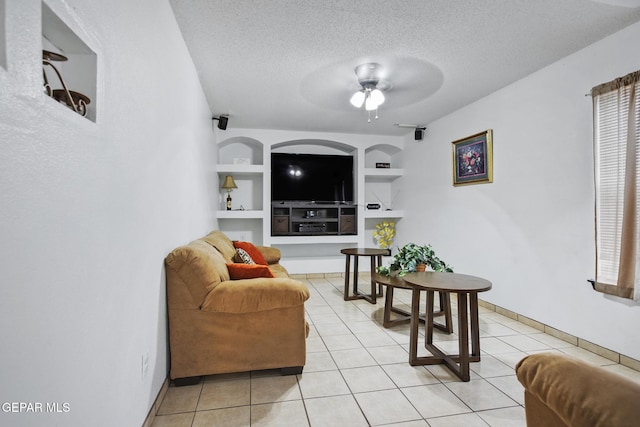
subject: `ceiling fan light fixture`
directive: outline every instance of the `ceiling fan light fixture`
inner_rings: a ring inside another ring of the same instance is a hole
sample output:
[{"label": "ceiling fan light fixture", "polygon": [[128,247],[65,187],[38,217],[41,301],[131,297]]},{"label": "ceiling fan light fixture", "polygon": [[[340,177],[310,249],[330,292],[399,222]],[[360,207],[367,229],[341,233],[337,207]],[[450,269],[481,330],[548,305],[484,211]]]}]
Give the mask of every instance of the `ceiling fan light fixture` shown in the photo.
[{"label": "ceiling fan light fixture", "polygon": [[381,105],[385,101],[385,97],[381,90],[377,89],[372,90],[370,96],[370,97],[377,106]]},{"label": "ceiling fan light fixture", "polygon": [[[355,73],[362,88],[351,96],[350,102],[355,108],[360,108],[364,105],[366,111],[368,112],[369,122],[371,122],[370,112],[376,110],[375,119],[378,119],[377,111],[378,107],[385,102],[385,97],[382,91],[377,87],[378,83],[382,83],[380,79],[381,65],[376,63],[368,63],[359,65],[355,69]],[[387,83],[382,84],[383,89],[388,88]]]},{"label": "ceiling fan light fixture", "polygon": [[365,101],[365,95],[363,91],[357,91],[357,92],[353,94],[350,100],[350,102],[353,106],[360,109]]}]

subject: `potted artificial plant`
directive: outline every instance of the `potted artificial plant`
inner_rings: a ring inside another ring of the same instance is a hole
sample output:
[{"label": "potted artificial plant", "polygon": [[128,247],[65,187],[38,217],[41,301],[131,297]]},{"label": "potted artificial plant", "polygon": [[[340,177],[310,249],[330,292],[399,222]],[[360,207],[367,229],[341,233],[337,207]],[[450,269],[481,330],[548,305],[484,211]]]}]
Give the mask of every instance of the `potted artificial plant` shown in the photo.
[{"label": "potted artificial plant", "polygon": [[425,271],[426,267],[430,267],[433,271],[444,272],[453,272],[451,267],[437,257],[433,249],[430,245],[418,245],[414,243],[409,243],[398,249],[398,253],[394,255],[392,263],[388,266],[379,266],[377,272],[388,277],[392,273],[396,272],[400,277],[410,272],[421,271]]}]

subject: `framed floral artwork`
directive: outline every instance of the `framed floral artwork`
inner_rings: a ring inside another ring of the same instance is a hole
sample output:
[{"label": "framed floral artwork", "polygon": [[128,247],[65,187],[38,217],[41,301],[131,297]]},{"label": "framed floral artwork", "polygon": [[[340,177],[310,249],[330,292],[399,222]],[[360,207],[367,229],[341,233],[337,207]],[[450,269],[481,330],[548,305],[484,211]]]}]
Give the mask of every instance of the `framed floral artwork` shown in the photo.
[{"label": "framed floral artwork", "polygon": [[491,183],[493,179],[492,136],[492,130],[490,129],[483,132],[452,142],[453,154],[453,185],[457,186],[470,184],[487,183]]}]

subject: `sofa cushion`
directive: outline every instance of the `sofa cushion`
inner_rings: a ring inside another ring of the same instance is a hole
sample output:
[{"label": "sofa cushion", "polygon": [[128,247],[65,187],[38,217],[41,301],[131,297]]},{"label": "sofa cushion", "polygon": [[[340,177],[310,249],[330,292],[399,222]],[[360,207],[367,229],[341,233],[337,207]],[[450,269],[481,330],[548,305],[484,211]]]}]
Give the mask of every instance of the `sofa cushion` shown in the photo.
[{"label": "sofa cushion", "polygon": [[255,245],[249,242],[233,241],[234,248],[239,248],[245,250],[253,260],[257,264],[268,265],[267,261],[262,254]]},{"label": "sofa cushion", "polygon": [[222,232],[218,230],[214,230],[204,237],[199,239],[209,244],[215,248],[220,252],[227,263],[232,263],[235,255],[236,255],[236,249],[234,246],[232,241]]},{"label": "sofa cushion", "polygon": [[[238,248],[236,252],[238,257],[237,261],[245,264],[249,264],[253,265],[257,264],[255,262],[251,257],[244,249],[240,248]],[[236,260],[235,257],[234,260]]]},{"label": "sofa cushion", "polygon": [[166,257],[165,262],[166,267],[172,270],[186,284],[195,304],[199,304],[210,291],[223,281],[229,280],[228,272],[223,258],[217,250],[206,243],[197,240],[187,245],[176,248]]},{"label": "sofa cushion", "polygon": [[232,263],[227,265],[230,277],[233,280],[245,279],[258,278],[275,278],[268,266],[256,264]]},{"label": "sofa cushion", "polygon": [[201,309],[205,311],[233,313],[249,313],[303,305],[309,297],[309,292],[306,286],[297,280],[286,278],[258,278],[254,279],[234,280],[223,282],[207,295]]},{"label": "sofa cushion", "polygon": [[281,252],[278,248],[265,246],[256,246],[257,248],[264,257],[268,265],[275,264],[279,262],[281,258]]}]

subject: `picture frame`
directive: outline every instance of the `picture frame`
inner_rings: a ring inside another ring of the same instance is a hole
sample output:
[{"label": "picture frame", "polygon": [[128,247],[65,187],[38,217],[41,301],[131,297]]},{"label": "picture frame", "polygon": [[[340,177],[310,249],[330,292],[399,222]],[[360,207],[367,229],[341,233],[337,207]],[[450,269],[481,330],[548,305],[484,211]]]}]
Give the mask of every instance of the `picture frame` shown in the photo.
[{"label": "picture frame", "polygon": [[493,182],[492,129],[487,130],[452,142],[453,178],[453,185],[458,186],[472,184],[489,183]]}]

